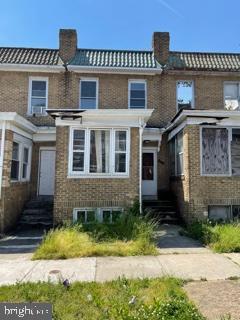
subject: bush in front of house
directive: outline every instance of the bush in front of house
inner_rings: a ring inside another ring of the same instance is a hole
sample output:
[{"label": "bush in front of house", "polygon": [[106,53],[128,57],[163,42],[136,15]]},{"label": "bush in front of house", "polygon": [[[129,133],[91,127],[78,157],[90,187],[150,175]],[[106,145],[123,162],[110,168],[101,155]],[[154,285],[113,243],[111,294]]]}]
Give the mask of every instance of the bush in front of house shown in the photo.
[{"label": "bush in front of house", "polygon": [[132,213],[130,208],[130,210],[119,217],[115,223],[97,223],[81,225],[82,224],[74,224],[70,226],[63,226],[50,231],[45,237],[42,243],[34,254],[33,259],[64,259],[78,257],[105,256],[123,256],[146,255],[156,255],[158,252],[153,240],[154,231],[156,227],[156,224],[146,216],[137,215]]},{"label": "bush in front of house", "polygon": [[203,222],[195,221],[187,226],[186,232],[191,238],[197,239],[201,241],[206,245],[207,245],[215,251],[221,253],[240,252],[240,223],[220,223],[222,224],[209,222]]}]

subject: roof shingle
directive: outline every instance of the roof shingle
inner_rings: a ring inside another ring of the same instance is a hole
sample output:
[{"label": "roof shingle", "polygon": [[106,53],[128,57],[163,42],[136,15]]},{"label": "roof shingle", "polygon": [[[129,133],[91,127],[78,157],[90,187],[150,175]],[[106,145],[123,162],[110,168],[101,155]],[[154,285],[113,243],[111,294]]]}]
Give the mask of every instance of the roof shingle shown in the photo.
[{"label": "roof shingle", "polygon": [[171,51],[170,54],[168,63],[166,68],[172,70],[187,70],[220,71],[240,71],[240,54],[235,53],[213,53],[191,52],[177,52]]},{"label": "roof shingle", "polygon": [[62,65],[63,63],[60,57],[59,56],[59,51],[55,49],[46,49],[24,48],[15,48],[1,47],[0,50],[0,64],[2,63],[13,64],[18,64],[41,65],[50,65],[54,66],[58,65]]},{"label": "roof shingle", "polygon": [[155,59],[152,51],[138,51],[116,50],[106,50],[84,49],[78,49],[77,53],[73,59],[68,63],[71,65],[83,66],[88,67],[100,67],[133,68],[157,68],[157,63]]}]

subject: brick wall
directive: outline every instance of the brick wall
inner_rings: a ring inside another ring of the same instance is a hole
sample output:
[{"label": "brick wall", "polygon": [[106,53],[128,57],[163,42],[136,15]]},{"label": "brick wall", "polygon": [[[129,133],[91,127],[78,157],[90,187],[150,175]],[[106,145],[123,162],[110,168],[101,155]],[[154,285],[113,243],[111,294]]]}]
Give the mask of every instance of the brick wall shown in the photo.
[{"label": "brick wall", "polygon": [[139,192],[139,135],[138,128],[131,128],[131,142],[130,165],[130,178],[92,178],[88,179],[84,178],[67,178],[68,170],[68,157],[69,135],[69,127],[57,127],[56,158],[56,172],[55,189],[54,212],[54,219],[55,223],[68,219],[72,220],[73,208],[96,207],[124,207],[132,205],[135,199],[138,198]]},{"label": "brick wall", "polygon": [[[166,125],[176,113],[176,80],[189,79],[194,80],[195,86],[195,108],[200,109],[223,109],[223,81],[236,80],[240,81],[240,77],[213,76],[206,72],[205,76],[199,75],[187,76],[182,74],[178,75],[169,74],[165,73],[161,75],[150,76],[110,74],[97,74],[95,75],[79,74],[72,72],[50,73],[5,72],[1,70],[0,75],[0,111],[15,111],[22,115],[27,117],[28,94],[29,76],[41,76],[49,78],[49,96],[48,100],[49,108],[78,108],[79,104],[79,82],[81,77],[97,77],[99,80],[99,108],[128,108],[128,79],[147,79],[147,102],[148,108],[154,108],[155,110],[147,125],[161,127]],[[54,125],[54,121],[49,117],[28,117],[29,120],[38,125]]]}]

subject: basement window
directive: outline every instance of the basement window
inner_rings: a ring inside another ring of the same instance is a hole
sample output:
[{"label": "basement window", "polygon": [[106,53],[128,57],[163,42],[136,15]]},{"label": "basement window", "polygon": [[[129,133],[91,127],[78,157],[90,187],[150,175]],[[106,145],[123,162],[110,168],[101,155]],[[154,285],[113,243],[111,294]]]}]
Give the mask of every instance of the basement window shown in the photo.
[{"label": "basement window", "polygon": [[82,208],[78,209],[74,209],[73,212],[73,222],[81,223],[82,224],[86,224],[98,222],[103,223],[115,223],[123,212],[123,208]]},{"label": "basement window", "polygon": [[231,219],[231,207],[229,206],[211,205],[210,207],[209,205],[208,216],[209,214],[209,219],[213,221],[226,221]]}]

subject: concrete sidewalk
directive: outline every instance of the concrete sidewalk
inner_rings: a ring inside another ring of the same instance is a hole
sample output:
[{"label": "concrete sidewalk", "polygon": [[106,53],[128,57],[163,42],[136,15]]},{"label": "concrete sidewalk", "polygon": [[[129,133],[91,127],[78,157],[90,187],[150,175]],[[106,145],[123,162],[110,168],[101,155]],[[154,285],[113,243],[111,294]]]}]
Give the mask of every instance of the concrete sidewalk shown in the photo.
[{"label": "concrete sidewalk", "polygon": [[51,273],[56,273],[61,274],[62,279],[69,279],[70,282],[77,281],[96,281],[101,282],[116,279],[119,277],[135,278],[171,276],[177,277],[185,279],[198,280],[204,279],[209,280],[224,280],[233,277],[240,277],[240,265],[236,264],[236,253],[234,256],[234,261],[231,260],[231,255],[226,256],[212,253],[204,253],[190,254],[167,254],[156,256],[126,257],[83,258],[63,260],[47,260],[31,261],[31,255],[0,255],[0,285],[9,284],[13,284],[17,282],[35,281],[48,281]]}]

